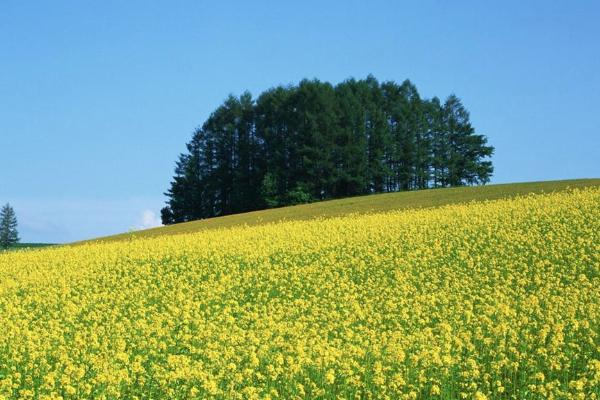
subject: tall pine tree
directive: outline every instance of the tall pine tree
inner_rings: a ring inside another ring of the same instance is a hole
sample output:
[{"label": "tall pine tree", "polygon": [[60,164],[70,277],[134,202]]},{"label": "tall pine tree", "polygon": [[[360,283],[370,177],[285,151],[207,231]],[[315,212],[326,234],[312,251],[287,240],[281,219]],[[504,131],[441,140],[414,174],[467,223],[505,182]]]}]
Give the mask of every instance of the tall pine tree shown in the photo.
[{"label": "tall pine tree", "polygon": [[7,203],[0,211],[0,248],[5,249],[19,242],[19,238],[17,228],[17,220],[16,215],[13,208]]}]

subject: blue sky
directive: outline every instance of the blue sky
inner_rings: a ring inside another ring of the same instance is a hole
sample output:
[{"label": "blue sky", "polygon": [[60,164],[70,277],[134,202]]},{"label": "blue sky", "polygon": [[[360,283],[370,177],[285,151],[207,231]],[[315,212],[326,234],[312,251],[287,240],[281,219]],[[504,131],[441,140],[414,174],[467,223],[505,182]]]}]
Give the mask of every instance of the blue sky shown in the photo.
[{"label": "blue sky", "polygon": [[413,2],[382,1],[222,2],[192,1],[39,1],[2,0],[0,12],[0,203],[10,202],[18,214],[22,241],[68,242],[155,224],[178,154],[183,152],[192,132],[229,95],[249,90],[255,95],[272,86],[297,82],[306,76],[336,83],[350,77],[362,78],[371,73],[381,80],[413,80],[423,97],[458,95],[471,113],[473,125],[496,147],[494,183],[590,177],[600,177],[600,3],[595,1]]}]

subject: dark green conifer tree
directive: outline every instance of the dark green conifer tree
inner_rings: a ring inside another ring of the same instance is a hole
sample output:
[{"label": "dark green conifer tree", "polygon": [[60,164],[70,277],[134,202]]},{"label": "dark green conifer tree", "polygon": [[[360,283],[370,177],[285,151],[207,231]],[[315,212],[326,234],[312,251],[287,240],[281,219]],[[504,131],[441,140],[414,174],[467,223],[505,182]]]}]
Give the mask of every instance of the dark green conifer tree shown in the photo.
[{"label": "dark green conifer tree", "polygon": [[7,203],[0,211],[0,248],[5,249],[14,245],[19,242],[19,238],[17,228],[17,220],[16,215],[13,208]]}]

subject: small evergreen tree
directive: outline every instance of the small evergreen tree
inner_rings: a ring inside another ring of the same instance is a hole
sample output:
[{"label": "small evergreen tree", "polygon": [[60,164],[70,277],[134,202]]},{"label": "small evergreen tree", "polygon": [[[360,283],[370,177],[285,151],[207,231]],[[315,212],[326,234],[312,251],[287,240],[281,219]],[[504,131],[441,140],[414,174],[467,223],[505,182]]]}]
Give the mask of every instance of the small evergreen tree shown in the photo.
[{"label": "small evergreen tree", "polygon": [[12,207],[7,203],[0,212],[0,248],[5,249],[19,242],[17,227],[17,221],[15,213]]},{"label": "small evergreen tree", "polygon": [[161,220],[164,225],[172,224],[175,222],[174,218],[173,213],[170,207],[166,206],[161,209]]}]

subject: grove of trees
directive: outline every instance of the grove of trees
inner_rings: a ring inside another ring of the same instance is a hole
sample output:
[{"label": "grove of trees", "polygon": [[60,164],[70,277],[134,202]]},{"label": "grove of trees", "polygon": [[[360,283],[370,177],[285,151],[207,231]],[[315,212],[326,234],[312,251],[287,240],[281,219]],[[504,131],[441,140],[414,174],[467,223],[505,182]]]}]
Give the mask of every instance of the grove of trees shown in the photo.
[{"label": "grove of trees", "polygon": [[456,95],[451,95],[443,102],[436,98],[422,99],[412,82],[381,82],[370,76],[362,80],[350,79],[336,85],[316,80],[303,80],[297,85],[276,87],[264,92],[254,100],[248,91],[237,97],[230,95],[194,133],[185,154],[181,154],[176,164],[175,175],[167,193],[168,203],[161,213],[163,223],[168,224],[260,209],[363,194],[466,185],[485,184],[491,178],[493,167],[490,158],[494,149],[487,145],[486,137],[476,133],[469,120],[469,114]]}]

